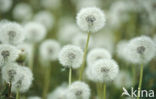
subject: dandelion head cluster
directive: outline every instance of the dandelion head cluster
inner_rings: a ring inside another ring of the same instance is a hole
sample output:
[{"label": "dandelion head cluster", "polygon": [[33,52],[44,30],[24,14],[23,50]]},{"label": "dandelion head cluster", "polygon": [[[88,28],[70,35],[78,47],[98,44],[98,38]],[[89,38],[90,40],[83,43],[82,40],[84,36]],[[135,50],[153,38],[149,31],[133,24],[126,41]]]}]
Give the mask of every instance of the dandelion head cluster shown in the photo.
[{"label": "dandelion head cluster", "polygon": [[147,63],[154,57],[156,52],[156,48],[154,43],[152,39],[147,36],[140,36],[142,37],[137,37],[129,41],[128,45],[127,46],[127,57],[129,61],[135,64],[146,63]]},{"label": "dandelion head cluster", "polygon": [[40,49],[40,54],[43,60],[47,60],[54,61],[58,59],[59,51],[60,53],[60,48],[61,48],[59,43],[57,41],[50,39],[45,41],[41,44]]},{"label": "dandelion head cluster", "polygon": [[81,48],[77,46],[73,45],[67,45],[63,47],[60,52],[59,56],[59,60],[61,64],[65,67],[70,67],[75,68],[73,69],[79,68],[82,63],[83,57],[83,52]]},{"label": "dandelion head cluster", "polygon": [[13,15],[14,19],[21,21],[27,21],[31,19],[33,14],[32,8],[29,4],[25,3],[21,3],[17,4],[13,10]]},{"label": "dandelion head cluster", "polygon": [[114,60],[110,59],[102,59],[100,60],[99,60],[92,65],[93,66],[89,68],[91,68],[91,72],[94,76],[92,77],[96,77],[93,79],[97,82],[102,82],[102,83],[104,82],[108,82],[114,80],[117,75],[119,71],[119,69],[118,65]]},{"label": "dandelion head cluster", "polygon": [[84,8],[81,10],[80,11],[77,15],[76,20],[77,18],[77,23],[81,30],[82,29],[84,31],[96,32],[101,29],[102,29],[105,24],[105,16],[102,10],[98,8],[94,7],[87,7],[89,8]]},{"label": "dandelion head cluster", "polygon": [[111,55],[106,49],[102,48],[95,48],[91,50],[90,51],[88,54],[87,59],[87,63],[89,67],[90,65],[95,63],[97,60],[104,59],[111,59]]},{"label": "dandelion head cluster", "polygon": [[89,86],[85,83],[80,81],[75,81],[77,82],[74,82],[69,86],[68,91],[69,89],[69,94],[71,94],[71,96],[77,97],[74,99],[89,99],[90,98],[90,94],[91,94]]},{"label": "dandelion head cluster", "polygon": [[21,67],[23,66],[19,67],[20,71],[19,77],[17,81],[18,82],[13,83],[12,90],[12,92],[16,92],[17,90],[18,89],[21,93],[22,91],[22,93],[27,91],[30,87],[32,83],[33,77],[33,75],[31,71],[28,67],[23,67],[25,66]]},{"label": "dandelion head cluster", "polygon": [[19,24],[15,22],[7,22],[3,23],[3,24],[0,28],[0,37],[2,41],[2,43],[10,44],[15,45],[22,43],[25,38],[25,32],[23,27]]},{"label": "dandelion head cluster", "polygon": [[4,66],[3,65],[8,62],[14,62],[19,56],[20,52],[21,51],[16,48],[16,47],[9,45],[1,44],[0,47],[0,66]]},{"label": "dandelion head cluster", "polygon": [[28,42],[35,43],[39,42],[45,38],[47,31],[46,33],[46,29],[42,24],[34,22],[28,22],[30,23],[26,23],[24,27],[24,28],[26,32],[26,41]]},{"label": "dandelion head cluster", "polygon": [[34,17],[34,21],[40,23],[45,26],[48,30],[52,28],[54,23],[54,17],[50,12],[46,11],[41,11],[37,13]]}]

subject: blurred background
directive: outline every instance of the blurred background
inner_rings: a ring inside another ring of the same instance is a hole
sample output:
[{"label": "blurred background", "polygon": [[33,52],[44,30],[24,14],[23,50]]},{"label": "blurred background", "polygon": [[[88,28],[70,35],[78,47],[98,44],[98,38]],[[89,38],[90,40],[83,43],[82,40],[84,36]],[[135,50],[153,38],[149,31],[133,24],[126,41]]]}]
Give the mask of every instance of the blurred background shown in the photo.
[{"label": "blurred background", "polygon": [[[117,46],[120,42],[129,40],[135,37],[143,35],[147,35],[151,37],[156,43],[156,0],[0,0],[0,20],[7,20],[19,22],[20,24],[24,24],[31,21],[35,21],[40,22],[45,25],[48,32],[45,39],[37,44],[35,50],[35,56],[34,60],[35,60],[33,69],[34,79],[33,84],[28,92],[23,94],[24,97],[33,96],[42,96],[43,87],[44,83],[44,75],[46,71],[40,61],[39,57],[39,48],[41,43],[45,40],[50,38],[56,40],[63,46],[67,44],[75,44],[83,48],[85,44],[85,39],[79,37],[78,35],[87,35],[81,31],[77,26],[76,21],[76,15],[80,9],[86,7],[95,6],[100,8],[104,11],[106,18],[106,24],[104,28],[97,33],[93,34],[89,47],[89,50],[93,48],[98,47],[106,48],[113,56],[113,57],[118,63],[120,67],[120,72],[122,72],[121,76],[116,78],[118,79],[108,85],[107,91],[108,99],[125,99],[125,97],[121,97],[122,87],[125,86],[130,89],[134,81],[136,81],[135,85],[134,85],[137,90],[138,84],[139,72],[136,72],[136,80],[132,78],[133,74],[132,65],[124,61],[122,58],[118,57]],[[60,65],[58,61],[51,63],[51,70],[52,68],[50,83],[49,93],[50,93],[63,83],[67,83],[68,79],[68,71]],[[143,89],[152,90],[156,90],[156,57],[144,68],[144,72]],[[91,99],[95,99],[96,95],[96,88],[95,84],[87,80],[86,81],[92,89],[92,94]],[[73,81],[78,79],[78,75],[77,71],[73,71]],[[139,71],[139,66],[136,66],[136,71]],[[146,99],[145,97],[141,99]],[[126,84],[128,81],[128,85]]]}]

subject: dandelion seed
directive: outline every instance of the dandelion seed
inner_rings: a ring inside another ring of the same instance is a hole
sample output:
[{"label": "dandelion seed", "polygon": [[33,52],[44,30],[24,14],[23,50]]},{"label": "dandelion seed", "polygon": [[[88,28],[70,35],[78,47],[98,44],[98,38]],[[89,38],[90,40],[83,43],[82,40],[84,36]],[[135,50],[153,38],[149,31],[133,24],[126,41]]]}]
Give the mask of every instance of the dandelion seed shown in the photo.
[{"label": "dandelion seed", "polygon": [[70,94],[74,96],[75,98],[76,99],[89,99],[90,97],[90,90],[89,86],[85,83],[83,82],[77,81],[75,82],[70,85],[68,91],[69,89]]},{"label": "dandelion seed", "polygon": [[52,28],[54,23],[54,17],[50,12],[46,11],[41,11],[37,13],[34,17],[34,21],[37,22],[38,22],[45,26],[48,30]]},{"label": "dandelion seed", "polygon": [[72,45],[67,45],[63,47],[60,53],[59,58],[60,63],[65,67],[72,67],[74,69],[79,68],[82,63],[83,56],[83,52],[79,47]]},{"label": "dandelion seed", "polygon": [[4,26],[1,26],[0,31],[0,35],[2,43],[10,44],[15,45],[22,43],[25,38],[25,32],[23,28],[20,24],[13,22],[7,22],[2,25]]},{"label": "dandelion seed", "polygon": [[33,14],[32,7],[28,4],[24,3],[21,3],[17,4],[13,10],[13,16],[16,20],[23,21],[27,21],[31,19]]},{"label": "dandelion seed", "polygon": [[98,60],[103,59],[111,59],[111,55],[106,49],[102,48],[96,48],[92,49],[88,54],[87,59],[88,66],[89,66],[94,63]]},{"label": "dandelion seed", "polygon": [[156,50],[154,42],[151,40],[152,39],[146,36],[140,36],[142,37],[137,37],[131,40],[127,46],[127,56],[129,61],[133,63],[148,63],[155,55]]},{"label": "dandelion seed", "polygon": [[2,44],[1,46],[0,44],[0,66],[2,66],[6,63],[9,62],[13,62],[19,57],[20,51],[21,50],[19,50],[14,47],[10,45],[6,45]]},{"label": "dandelion seed", "polygon": [[43,60],[47,60],[54,61],[58,59],[58,55],[60,51],[60,47],[61,48],[59,43],[57,41],[49,39],[49,40],[44,41],[41,45],[40,48],[40,53],[41,57]]},{"label": "dandelion seed", "polygon": [[77,15],[77,18],[76,16],[78,26],[84,31],[97,32],[99,30],[104,26],[105,22],[105,16],[103,12],[102,13],[101,9],[94,7],[87,7],[89,8],[85,8],[81,10],[80,11]]},{"label": "dandelion seed", "polygon": [[43,37],[45,37],[47,32],[46,31],[45,27],[39,23],[31,22],[30,22],[26,24],[24,28],[25,28],[26,34],[26,41],[28,42],[35,43],[39,42],[45,38]]},{"label": "dandelion seed", "polygon": [[94,76],[92,77],[97,77],[93,79],[95,79],[95,81],[104,83],[107,82],[114,80],[117,75],[119,71],[118,65],[117,64],[114,60],[110,59],[103,59],[99,60],[93,64],[91,69],[93,70],[91,70]]}]

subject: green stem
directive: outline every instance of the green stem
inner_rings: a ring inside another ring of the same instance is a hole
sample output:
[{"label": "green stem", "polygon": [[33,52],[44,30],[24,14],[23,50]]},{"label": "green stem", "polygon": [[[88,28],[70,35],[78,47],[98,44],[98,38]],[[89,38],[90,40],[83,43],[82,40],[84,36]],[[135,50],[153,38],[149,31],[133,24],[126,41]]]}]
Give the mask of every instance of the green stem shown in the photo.
[{"label": "green stem", "polygon": [[48,67],[46,67],[46,71],[45,74],[46,72],[45,77],[44,84],[43,95],[43,99],[47,99],[47,95],[49,90],[50,80],[51,69],[48,65]]},{"label": "green stem", "polygon": [[16,99],[20,99],[20,95],[19,90],[17,87],[16,94]]},{"label": "green stem", "polygon": [[104,98],[102,99],[106,99],[106,84],[104,82]]},{"label": "green stem", "polygon": [[11,99],[12,95],[11,94],[11,90],[12,86],[11,82],[9,83],[8,84],[8,88],[9,86],[8,93],[8,98]]},{"label": "green stem", "polygon": [[87,40],[86,45],[84,51],[83,59],[82,64],[80,70],[79,80],[83,80],[82,79],[83,72],[85,68],[86,57],[88,49],[89,41],[91,32],[88,32]]},{"label": "green stem", "polygon": [[138,94],[137,99],[140,99],[140,93],[139,93],[141,89],[143,76],[143,64],[141,64],[140,71],[140,77],[138,90]]},{"label": "green stem", "polygon": [[71,85],[72,81],[72,68],[70,66],[69,71],[69,85]]},{"label": "green stem", "polygon": [[34,57],[35,47],[33,43],[32,47],[32,51],[30,55],[31,55],[29,59],[29,67],[33,72],[34,59]]},{"label": "green stem", "polygon": [[101,95],[100,94],[100,88],[99,83],[96,83],[96,87],[97,91],[98,99],[100,99]]}]

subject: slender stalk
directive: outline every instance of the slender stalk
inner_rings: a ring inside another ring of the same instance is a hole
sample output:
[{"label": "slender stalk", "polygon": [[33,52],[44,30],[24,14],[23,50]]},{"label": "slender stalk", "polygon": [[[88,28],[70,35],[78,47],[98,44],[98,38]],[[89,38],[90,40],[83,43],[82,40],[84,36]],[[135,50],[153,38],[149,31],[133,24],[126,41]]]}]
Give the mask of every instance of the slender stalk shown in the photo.
[{"label": "slender stalk", "polygon": [[102,99],[101,86],[101,84],[100,83],[96,83],[97,92],[98,98],[98,99]]},{"label": "slender stalk", "polygon": [[91,32],[88,32],[87,40],[86,45],[85,47],[83,56],[83,60],[80,70],[79,80],[82,80],[82,77],[85,66],[86,61],[86,57],[88,49],[89,41]]},{"label": "slender stalk", "polygon": [[49,66],[47,67],[46,68],[45,76],[44,83],[43,95],[43,99],[47,99],[47,95],[49,90],[50,80],[51,68]]},{"label": "slender stalk", "polygon": [[141,64],[140,71],[140,77],[138,90],[138,94],[137,99],[140,99],[140,93],[139,93],[141,89],[143,76],[143,64]]},{"label": "slender stalk", "polygon": [[106,84],[104,82],[104,98],[102,99],[106,99]]},{"label": "slender stalk", "polygon": [[20,95],[19,90],[17,87],[16,94],[16,99],[20,99]]},{"label": "slender stalk", "polygon": [[35,50],[35,46],[36,45],[32,44],[32,50],[31,55],[29,59],[29,68],[33,71],[34,60],[34,56],[35,52],[34,54]]},{"label": "slender stalk", "polygon": [[70,66],[69,71],[69,85],[71,85],[72,79],[72,68]]}]

